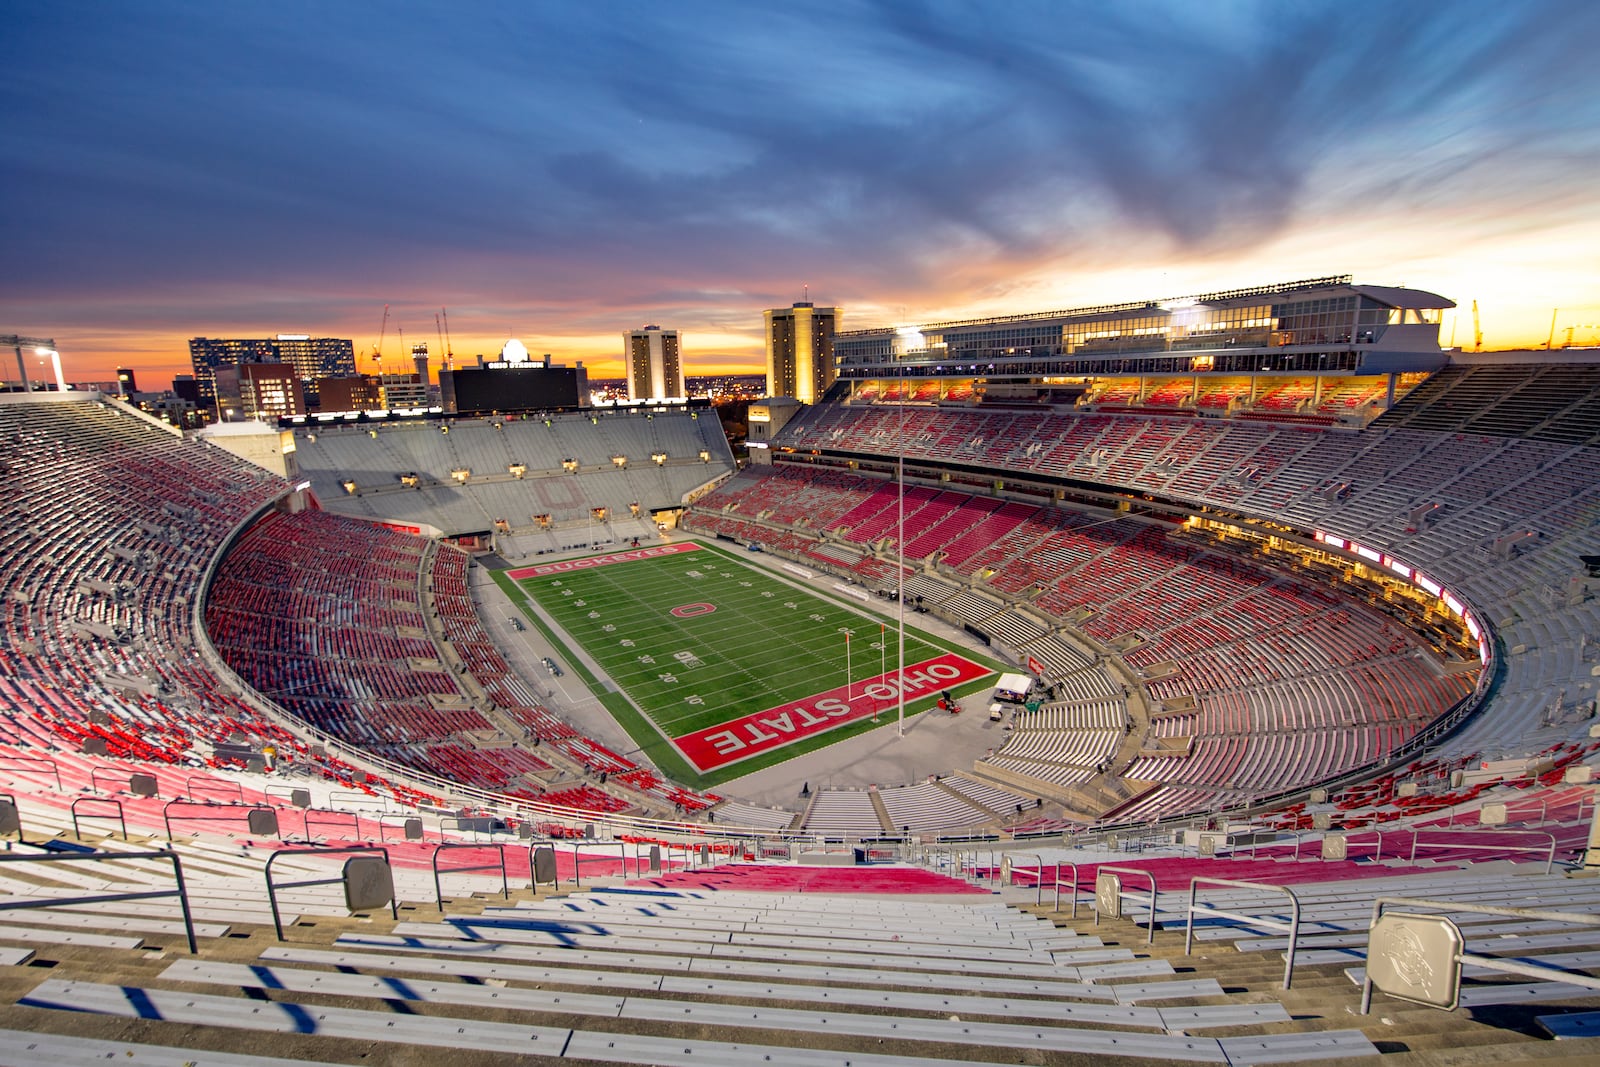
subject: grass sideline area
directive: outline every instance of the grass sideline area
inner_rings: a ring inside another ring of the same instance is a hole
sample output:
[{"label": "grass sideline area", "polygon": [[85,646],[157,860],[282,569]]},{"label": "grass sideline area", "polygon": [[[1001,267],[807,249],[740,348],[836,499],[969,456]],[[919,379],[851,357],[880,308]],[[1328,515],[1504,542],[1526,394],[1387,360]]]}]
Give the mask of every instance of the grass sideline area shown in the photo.
[{"label": "grass sideline area", "polygon": [[[896,620],[861,605],[824,598],[717,546],[688,541],[632,552],[618,552],[494,572],[494,578],[557,647],[568,650],[564,665],[590,687],[660,770],[684,784],[704,789],[875,728],[872,714],[896,713]],[[983,688],[1005,667],[907,626],[905,644],[906,714],[928,711],[945,688],[960,696]],[[613,691],[572,653],[576,647],[622,691]],[[560,627],[555,634],[526,605],[529,597]]]}]

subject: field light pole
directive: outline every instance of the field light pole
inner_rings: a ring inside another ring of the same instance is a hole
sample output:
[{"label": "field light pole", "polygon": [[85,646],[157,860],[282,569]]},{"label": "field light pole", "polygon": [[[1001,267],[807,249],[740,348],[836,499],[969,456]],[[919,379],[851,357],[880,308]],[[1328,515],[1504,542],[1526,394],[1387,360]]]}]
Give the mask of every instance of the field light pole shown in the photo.
[{"label": "field light pole", "polygon": [[845,629],[844,636],[847,661],[846,680],[846,686],[847,692],[846,697],[848,703],[852,696],[851,680],[852,676],[851,667],[851,648],[850,644],[851,630]]},{"label": "field light pole", "polygon": [[903,356],[899,368],[899,411],[897,439],[897,568],[898,638],[897,661],[897,716],[898,736],[904,737],[905,692],[904,688],[905,642],[904,632],[905,618],[904,559],[904,474],[905,452],[904,436],[905,426],[905,382]]},{"label": "field light pole", "polygon": [[[886,625],[880,621],[880,679],[886,678],[887,674],[886,665],[886,650],[887,646],[886,631]],[[875,699],[874,701],[872,719],[875,724],[878,720],[878,711]]]}]

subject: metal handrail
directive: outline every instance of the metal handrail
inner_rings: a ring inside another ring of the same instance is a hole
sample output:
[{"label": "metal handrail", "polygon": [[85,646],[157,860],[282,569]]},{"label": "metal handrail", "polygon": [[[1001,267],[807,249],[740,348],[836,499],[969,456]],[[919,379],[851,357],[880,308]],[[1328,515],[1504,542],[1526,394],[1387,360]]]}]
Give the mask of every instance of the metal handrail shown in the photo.
[{"label": "metal handrail", "polygon": [[[321,857],[349,854],[381,854],[386,865],[390,862],[387,849],[380,846],[359,845],[335,848],[277,849],[268,859],[264,868],[264,874],[277,940],[284,940],[280,911],[277,900],[277,889],[284,889],[339,884],[343,884],[344,877],[305,880],[289,883],[274,883],[272,879],[272,865],[285,856],[298,856]],[[390,905],[392,918],[398,921],[398,907],[396,899],[391,895]]]},{"label": "metal handrail", "polygon": [[[1185,955],[1190,955],[1192,950],[1194,918],[1197,913],[1235,920],[1263,929],[1287,933],[1290,938],[1281,989],[1290,989],[1297,948],[1301,911],[1297,895],[1287,887],[1263,883],[1197,876],[1192,878],[1186,922]],[[1197,902],[1197,888],[1202,883],[1209,885],[1283,893],[1290,899],[1291,917],[1288,923],[1221,909]]]},{"label": "metal handrail", "polygon": [[[173,842],[171,809],[178,805],[214,809],[225,809],[244,812],[247,818],[250,811],[264,810],[276,814],[276,809],[264,804],[239,804],[189,800],[179,798],[167,802],[162,809],[165,830],[169,843]],[[180,815],[175,817],[181,821],[218,821],[218,819],[199,815],[186,816]]]},{"label": "metal handrail", "polygon": [[[1292,835],[1294,839],[1294,859],[1297,863],[1300,859],[1301,845],[1303,833],[1296,830],[1286,831]],[[1252,835],[1250,858],[1253,860],[1257,858],[1257,852],[1260,841],[1260,834]],[[1230,858],[1242,857],[1243,849],[1230,850]],[[1275,847],[1277,843],[1277,835],[1286,832],[1281,830],[1274,830],[1274,840],[1269,843]]]},{"label": "metal handrail", "polygon": [[359,813],[340,811],[332,809],[317,809],[309,807],[301,810],[303,824],[302,829],[307,842],[310,843],[312,839],[309,829],[311,815],[315,814],[319,816],[319,822],[336,821],[347,816],[353,823],[354,836],[360,838],[361,834]]},{"label": "metal handrail", "polygon": [[1053,911],[1060,912],[1060,906],[1061,868],[1064,864],[1072,869],[1072,896],[1070,918],[1076,919],[1078,900],[1078,868],[1076,863],[1063,860],[1057,860],[1055,868],[1054,889],[1055,893]]},{"label": "metal handrail", "polygon": [[79,805],[97,803],[115,805],[116,815],[88,813],[80,817],[88,819],[109,819],[114,817],[120,822],[123,841],[129,840],[122,801],[112,797],[83,796],[74,799],[69,808],[72,820],[74,836],[81,840],[82,834],[79,825]]},{"label": "metal handrail", "polygon": [[[1551,874],[1557,846],[1557,841],[1554,835],[1546,831],[1511,829],[1504,830],[1498,829],[1490,830],[1434,830],[1428,831],[1413,829],[1412,847],[1409,860],[1415,862],[1420,835],[1425,832],[1476,835],[1487,833],[1533,835],[1548,839],[1549,843],[1544,874]],[[1474,844],[1440,844],[1435,847],[1490,851],[1538,852],[1547,850],[1534,846],[1518,846]]]},{"label": "metal handrail", "polygon": [[432,868],[436,893],[436,909],[443,913],[443,902],[439,859],[441,852],[457,850],[477,850],[492,849],[498,853],[498,865],[490,864],[453,868],[450,873],[465,873],[495,869],[496,865],[502,874],[503,898],[509,900],[509,888],[505,856],[505,843],[447,842],[437,846],[432,855]]},{"label": "metal handrail", "polygon": [[131,781],[137,772],[129,771],[113,767],[92,767],[90,775],[90,788],[98,792],[100,788],[101,777],[109,777],[121,779],[125,786],[131,787]]},{"label": "metal handrail", "polygon": [[298,787],[276,783],[267,783],[263,789],[263,793],[267,798],[281,800],[293,804],[293,793],[305,787]]},{"label": "metal handrail", "polygon": [[[1139,875],[1148,878],[1150,882],[1150,916],[1147,931],[1147,944],[1152,944],[1157,910],[1157,884],[1154,874],[1147,870],[1106,865],[1102,865],[1096,868],[1096,878],[1102,872],[1121,874]],[[1095,911],[1095,926],[1099,925],[1100,910],[1097,901]],[[1122,895],[1133,895],[1125,891]],[[1076,895],[1076,886],[1073,893]]]},{"label": "metal handrail", "polygon": [[180,903],[190,954],[198,954],[197,943],[187,891],[179,856],[169,849],[143,852],[50,853],[39,855],[0,854],[0,863],[53,862],[82,862],[147,859],[166,861],[172,864],[176,889],[113,893],[74,897],[0,902],[0,910],[158,899],[176,896]]},{"label": "metal handrail", "polygon": [[[1467,903],[1456,901],[1395,897],[1379,897],[1374,901],[1369,933],[1379,920],[1386,906],[1390,904],[1444,911],[1455,911],[1587,926],[1600,926],[1600,915]],[[1517,959],[1473,954],[1461,950],[1455,955],[1455,965],[1469,963],[1486,969],[1533,978],[1554,981],[1600,990],[1600,979],[1583,973]],[[1364,975],[1359,1012],[1364,1015],[1370,1013],[1373,986],[1370,959]]]},{"label": "metal handrail", "polygon": [[[56,782],[57,791],[62,793],[63,789],[58,766],[56,761],[43,757],[16,755],[0,756],[0,760],[28,763],[41,763],[47,765]],[[30,773],[24,768],[10,768],[14,770],[20,770],[24,773]]]},{"label": "metal handrail", "polygon": [[[1042,906],[1042,895],[1043,881],[1042,877],[1043,867],[1042,859],[1039,854],[1019,853],[1015,856],[1023,858],[1033,857],[1037,866],[1035,870],[1031,872],[1036,884],[1036,897],[1035,906]],[[1013,863],[1010,869],[1010,886],[1015,888],[1015,880],[1019,872],[1019,868]],[[1020,869],[1024,873],[1029,873],[1024,869]]]},{"label": "metal handrail", "polygon": [[[402,813],[382,813],[377,820],[380,833],[380,841],[386,841],[386,829],[396,827],[393,822],[385,823],[386,819],[401,819],[399,826],[403,831],[406,822],[414,818],[421,822],[420,817]],[[350,812],[351,816],[356,819],[358,827],[357,836],[359,836],[359,817],[358,813]],[[425,840],[425,823],[423,827],[423,840]]]},{"label": "metal handrail", "polygon": [[196,783],[209,787],[213,786],[233,792],[238,798],[237,803],[241,804],[245,803],[242,785],[236,781],[203,775],[196,775],[186,778],[184,789],[185,793],[193,800],[195,795],[194,788]]},{"label": "metal handrail", "polygon": [[575,843],[574,850],[575,858],[574,885],[582,885],[578,878],[578,859],[580,844],[586,844],[592,849],[604,849],[615,846],[619,848],[619,857],[621,865],[622,875],[626,879],[627,863],[627,843],[619,840],[612,841],[591,841]]},{"label": "metal handrail", "polygon": [[[1349,838],[1354,834],[1363,834],[1372,833],[1376,839],[1376,848],[1373,860],[1374,864],[1381,861],[1383,848],[1383,832],[1374,826],[1367,829],[1345,833],[1347,852],[1351,844]],[[1323,833],[1332,833],[1343,832],[1329,830]],[[1392,828],[1391,833],[1395,832]]]},{"label": "metal handrail", "polygon": [[368,807],[377,807],[384,811],[388,811],[389,805],[386,798],[372,794],[350,790],[334,790],[329,792],[328,797],[330,805],[348,799],[353,799],[360,802],[361,806]]}]

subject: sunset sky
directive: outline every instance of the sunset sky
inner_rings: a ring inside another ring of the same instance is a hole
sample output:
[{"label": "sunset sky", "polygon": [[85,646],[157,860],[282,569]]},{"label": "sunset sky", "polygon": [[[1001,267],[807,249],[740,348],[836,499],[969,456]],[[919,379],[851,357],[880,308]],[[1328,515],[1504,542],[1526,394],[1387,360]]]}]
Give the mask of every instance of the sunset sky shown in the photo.
[{"label": "sunset sky", "polygon": [[1557,343],[1600,344],[1600,3],[1554,2],[1276,2],[678,3],[148,3],[14,3],[7,6],[7,62],[0,70],[0,332],[55,337],[70,381],[103,380],[126,364],[152,389],[186,369],[189,336],[346,336],[370,354],[390,304],[385,356],[398,363],[403,337],[436,345],[434,313],[446,306],[457,359],[497,351],[508,336],[602,376],[620,373],[621,331],[651,322],[683,331],[689,374],[762,369],[761,310],[802,299],[841,306],[844,328],[1162,297],[1332,274],[1435,291],[1460,303],[1441,340],[1472,346],[1471,301],[1479,301],[1486,348],[1544,345],[1556,309]]}]

